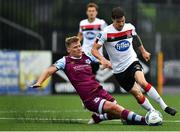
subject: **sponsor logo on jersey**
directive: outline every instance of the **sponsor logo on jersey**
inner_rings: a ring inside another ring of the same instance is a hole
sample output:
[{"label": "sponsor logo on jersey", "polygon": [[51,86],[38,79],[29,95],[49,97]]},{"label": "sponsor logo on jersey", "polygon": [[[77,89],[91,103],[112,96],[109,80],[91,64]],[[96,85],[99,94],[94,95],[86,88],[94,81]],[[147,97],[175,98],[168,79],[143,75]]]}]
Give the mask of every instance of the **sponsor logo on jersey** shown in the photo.
[{"label": "sponsor logo on jersey", "polygon": [[128,49],[130,46],[130,42],[126,40],[121,40],[123,41],[119,41],[115,46],[115,49],[119,51],[124,51],[128,50]]},{"label": "sponsor logo on jersey", "polygon": [[73,68],[75,71],[79,71],[84,70],[84,69],[89,67],[89,65],[85,64],[83,65],[78,65],[73,67]]},{"label": "sponsor logo on jersey", "polygon": [[90,40],[94,39],[96,36],[96,34],[92,32],[87,32],[85,35],[86,38]]}]

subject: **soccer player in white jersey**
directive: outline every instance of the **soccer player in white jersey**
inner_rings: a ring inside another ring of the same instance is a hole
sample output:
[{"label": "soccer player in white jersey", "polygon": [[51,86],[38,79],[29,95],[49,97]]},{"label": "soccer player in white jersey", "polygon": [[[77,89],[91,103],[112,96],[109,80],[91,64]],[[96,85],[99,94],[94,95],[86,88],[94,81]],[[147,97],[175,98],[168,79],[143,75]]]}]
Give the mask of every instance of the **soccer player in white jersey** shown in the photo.
[{"label": "soccer player in white jersey", "polygon": [[88,110],[100,114],[94,114],[92,115],[92,119],[87,123],[90,124],[96,124],[101,122],[102,121],[106,120],[119,119],[123,119],[130,123],[134,124],[143,125],[147,125],[147,124],[144,117],[133,112],[117,104],[115,99],[105,90],[103,88],[100,84],[95,78],[93,73],[92,72],[92,68],[90,64],[94,61],[95,63],[99,63],[95,57],[93,56],[84,54],[82,51],[81,45],[79,41],[79,38],[75,36],[66,39],[66,43],[65,44],[68,54],[68,55],[63,57],[60,59],[54,64],[42,72],[42,73],[35,84],[30,87],[34,88],[38,88],[41,87],[43,82],[52,75],[59,70],[61,70],[65,73],[72,84],[76,90],[82,101],[85,105]]},{"label": "soccer player in white jersey", "polygon": [[[99,59],[100,63],[102,64],[104,68],[112,68],[116,79],[119,83],[126,91],[131,93],[136,99],[139,104],[141,104],[141,106],[147,110],[154,110],[154,108],[143,94],[138,86],[139,85],[142,87],[149,97],[156,101],[161,107],[165,112],[173,116],[178,112],[174,109],[166,105],[166,104],[157,92],[155,88],[149,83],[146,80],[143,73],[141,64],[140,64],[132,44],[137,44],[138,47],[144,59],[147,61],[150,59],[150,53],[146,51],[139,36],[137,34],[135,30],[135,27],[130,23],[125,23],[125,17],[123,9],[121,7],[117,7],[112,10],[112,19],[113,23],[105,28],[101,33],[99,33],[93,46],[92,50],[92,54]],[[99,49],[104,45],[106,49],[110,59],[110,62],[99,53],[98,49]],[[136,41],[136,43],[133,42]]]},{"label": "soccer player in white jersey", "polygon": [[[96,17],[98,13],[98,5],[94,3],[89,3],[87,6],[86,13],[88,18],[80,21],[79,27],[79,31],[78,36],[80,39],[80,41],[83,40],[82,49],[85,53],[87,53],[91,52],[92,47],[94,42],[96,38],[96,36],[103,28],[107,26],[106,22],[102,19],[100,19]],[[102,47],[100,50],[101,54],[102,52]]]}]

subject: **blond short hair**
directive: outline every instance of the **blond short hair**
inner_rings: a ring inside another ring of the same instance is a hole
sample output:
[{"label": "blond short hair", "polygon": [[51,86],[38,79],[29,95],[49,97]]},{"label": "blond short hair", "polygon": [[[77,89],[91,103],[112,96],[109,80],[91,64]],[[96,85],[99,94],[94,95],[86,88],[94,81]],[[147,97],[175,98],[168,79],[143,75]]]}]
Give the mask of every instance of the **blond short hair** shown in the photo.
[{"label": "blond short hair", "polygon": [[73,37],[69,37],[65,39],[65,44],[66,48],[70,46],[72,43],[77,42],[79,41],[79,37],[75,36],[71,36]]}]

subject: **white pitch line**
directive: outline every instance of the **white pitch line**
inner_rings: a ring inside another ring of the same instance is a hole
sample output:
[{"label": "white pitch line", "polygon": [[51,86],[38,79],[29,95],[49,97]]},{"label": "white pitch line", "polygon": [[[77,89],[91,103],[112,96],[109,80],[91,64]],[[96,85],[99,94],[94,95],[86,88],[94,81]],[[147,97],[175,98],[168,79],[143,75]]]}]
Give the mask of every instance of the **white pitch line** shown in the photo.
[{"label": "white pitch line", "polygon": [[9,117],[11,118],[2,117],[1,119],[0,117],[0,120],[26,120],[37,121],[35,120],[44,121],[87,121],[90,119],[66,119],[68,118],[64,119],[52,118],[20,118],[22,117],[18,118],[13,118]]},{"label": "white pitch line", "polygon": [[180,120],[164,120],[163,122],[176,123],[180,123]]},{"label": "white pitch line", "polygon": [[[87,121],[90,119],[84,119],[78,118],[80,119],[76,118],[78,119],[66,119],[68,118],[64,119],[52,118],[20,118],[22,117],[18,118],[10,118],[12,117],[9,118],[5,117],[1,117],[0,120],[25,120],[36,121],[40,120],[38,121]],[[173,123],[180,123],[180,120],[165,120],[162,122]],[[121,122],[121,120],[110,120],[116,122]]]},{"label": "white pitch line", "polygon": [[12,110],[8,111],[4,111],[0,110],[0,113],[17,113],[21,112],[34,113],[75,113],[88,112],[84,110],[85,111],[81,110],[28,110],[24,111],[26,110],[18,111]]}]

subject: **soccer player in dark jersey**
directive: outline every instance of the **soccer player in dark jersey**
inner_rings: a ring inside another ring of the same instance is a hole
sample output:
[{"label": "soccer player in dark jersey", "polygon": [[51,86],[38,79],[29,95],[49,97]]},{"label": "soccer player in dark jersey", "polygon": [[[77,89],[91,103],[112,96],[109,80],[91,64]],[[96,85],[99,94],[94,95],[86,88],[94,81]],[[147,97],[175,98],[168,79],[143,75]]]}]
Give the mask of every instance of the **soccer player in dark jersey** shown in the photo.
[{"label": "soccer player in dark jersey", "polygon": [[116,103],[115,99],[106,91],[103,89],[99,82],[95,80],[95,75],[92,71],[92,69],[91,65],[90,65],[93,61],[98,63],[98,61],[94,57],[89,54],[84,54],[82,51],[81,45],[78,37],[74,36],[73,37],[67,38],[66,41],[66,46],[68,54],[69,55],[65,56],[57,61],[51,66],[43,72],[42,73],[37,81],[32,87],[35,88],[41,87],[42,83],[49,77],[57,71],[59,70],[63,70],[76,90],[87,109],[93,112],[95,112],[92,116],[92,118],[89,123],[89,124],[98,123],[104,120],[119,119],[123,119],[131,122],[137,124],[142,124],[142,125],[146,124],[145,121],[144,117],[124,108]]},{"label": "soccer player in dark jersey", "polygon": [[[138,35],[135,30],[135,27],[130,23],[125,23],[125,17],[123,9],[121,7],[117,7],[112,10],[112,17],[113,23],[108,26],[101,32],[97,36],[97,38],[94,44],[92,49],[92,53],[95,57],[99,59],[104,68],[112,68],[117,81],[118,81],[121,86],[128,92],[129,92],[137,99],[138,103],[142,106],[147,110],[154,110],[153,106],[152,106],[148,100],[143,94],[138,86],[139,85],[143,88],[147,95],[157,102],[165,112],[173,116],[178,112],[174,109],[168,106],[157,92],[155,88],[149,83],[145,79],[141,64],[140,64],[136,54],[133,48],[133,44],[137,44],[138,47],[144,59],[147,61],[150,59],[150,53],[146,51],[139,36]],[[104,45],[109,56],[110,60],[110,62],[99,53],[98,49],[102,48],[103,44]],[[135,41],[136,39],[136,43],[132,43]]]}]

